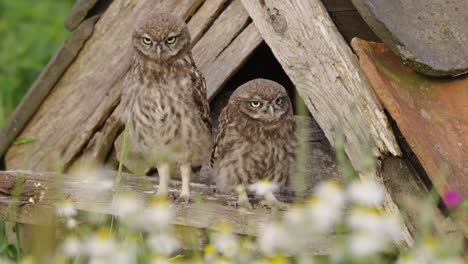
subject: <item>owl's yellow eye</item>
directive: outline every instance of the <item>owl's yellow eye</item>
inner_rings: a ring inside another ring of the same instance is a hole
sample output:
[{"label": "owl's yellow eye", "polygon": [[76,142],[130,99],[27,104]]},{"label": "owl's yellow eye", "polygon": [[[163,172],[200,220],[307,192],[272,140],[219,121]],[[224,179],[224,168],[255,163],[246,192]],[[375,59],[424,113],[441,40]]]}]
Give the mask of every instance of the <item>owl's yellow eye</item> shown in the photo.
[{"label": "owl's yellow eye", "polygon": [[282,105],[284,101],[283,97],[280,97],[276,99],[275,103],[278,105]]},{"label": "owl's yellow eye", "polygon": [[142,40],[145,45],[151,45],[152,44],[152,40],[151,39],[147,37],[143,37]]},{"label": "owl's yellow eye", "polygon": [[259,108],[261,106],[261,102],[259,101],[250,101],[250,103],[251,107],[255,108]]},{"label": "owl's yellow eye", "polygon": [[174,44],[176,42],[177,38],[175,37],[169,37],[166,41],[167,44]]}]

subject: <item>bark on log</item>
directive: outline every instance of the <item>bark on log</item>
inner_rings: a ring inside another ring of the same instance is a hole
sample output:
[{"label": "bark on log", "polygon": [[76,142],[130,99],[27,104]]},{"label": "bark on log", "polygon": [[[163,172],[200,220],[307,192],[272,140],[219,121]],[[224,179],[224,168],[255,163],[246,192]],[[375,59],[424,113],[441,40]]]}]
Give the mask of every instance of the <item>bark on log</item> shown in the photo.
[{"label": "bark on log", "polygon": [[[260,33],[296,87],[298,92],[304,100],[309,110],[324,132],[330,143],[334,144],[334,132],[338,126],[342,126],[345,137],[345,150],[352,164],[364,178],[362,161],[366,154],[362,146],[372,142],[374,156],[379,158],[388,153],[395,155],[401,155],[400,150],[382,107],[370,87],[351,50],[335,27],[322,3],[318,0],[294,0],[290,1],[272,0],[257,1],[241,0]],[[384,209],[393,214],[400,216],[398,208],[389,193],[386,191]],[[382,183],[378,168],[373,172],[366,175]],[[409,245],[414,241],[406,228],[403,235]]]}]

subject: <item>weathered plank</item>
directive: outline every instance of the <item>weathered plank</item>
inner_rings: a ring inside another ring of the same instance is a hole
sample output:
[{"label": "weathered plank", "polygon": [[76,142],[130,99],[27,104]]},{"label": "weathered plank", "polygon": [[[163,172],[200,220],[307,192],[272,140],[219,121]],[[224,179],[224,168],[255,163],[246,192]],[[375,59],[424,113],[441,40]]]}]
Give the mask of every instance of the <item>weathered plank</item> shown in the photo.
[{"label": "weathered plank", "polygon": [[113,146],[114,141],[117,137],[119,132],[122,128],[122,125],[120,120],[122,112],[121,104],[114,111],[107,120],[103,126],[92,138],[77,160],[73,162],[73,164],[70,168],[72,171],[74,167],[78,167],[84,164],[89,164],[90,162],[94,164],[104,164]]},{"label": "weathered plank", "polygon": [[78,28],[78,27],[81,23],[85,19],[89,12],[95,5],[99,0],[77,0],[70,11],[65,19],[64,25],[69,31],[73,31]]},{"label": "weathered plank", "polygon": [[252,22],[250,23],[223,52],[216,57],[214,61],[207,63],[209,64],[201,70],[210,77],[206,79],[207,87],[207,95],[211,101],[223,86],[241,67],[249,58],[250,56],[263,41],[263,39]]},{"label": "weathered plank", "polygon": [[[422,76],[414,72],[408,67],[402,64],[399,58],[388,49],[384,44],[354,39],[352,43],[353,47],[360,58],[360,62],[371,83],[373,88],[392,116],[424,168],[438,192],[442,195],[447,191],[457,191],[464,197],[468,197],[468,181],[466,167],[467,156],[466,151],[468,127],[468,109],[465,104],[468,97],[468,77],[449,80],[436,80]],[[462,224],[468,237],[468,211],[462,214]]]},{"label": "weathered plank", "polygon": [[188,27],[191,34],[192,39],[192,43],[194,46],[198,42],[210,25],[215,19],[219,14],[228,0],[206,0],[199,10],[194,15],[188,22]]},{"label": "weathered plank", "polygon": [[[69,164],[81,149],[83,149],[96,130],[102,125],[119,101],[121,88],[121,79],[129,65],[128,49],[130,42],[130,36],[136,19],[144,13],[155,9],[171,11],[182,1],[161,0],[157,1],[141,1],[119,0],[112,3],[96,24],[94,33],[84,46],[78,57],[64,74],[21,134],[22,136],[36,138],[35,142],[28,145],[14,146],[9,150],[5,158],[7,168],[24,168],[26,163],[28,168],[33,168],[37,170],[50,170],[59,156],[65,165]],[[192,2],[184,1],[184,7],[178,7],[179,13],[175,14],[182,17],[192,10]],[[25,162],[28,153],[35,153]]]},{"label": "weathered plank", "polygon": [[[50,173],[36,173],[24,171],[0,171],[0,221],[9,220],[27,224],[44,225],[50,225],[47,219],[33,217],[35,213],[49,211],[65,197],[71,200],[77,209],[88,212],[118,215],[112,203],[115,189],[96,189],[96,182],[91,182],[79,177],[68,175],[61,175]],[[271,210],[259,208],[247,210],[239,210],[224,204],[229,201],[235,201],[235,197],[214,192],[215,187],[198,184],[191,184],[194,195],[199,202],[189,204],[172,202],[172,206],[176,214],[172,224],[190,227],[212,229],[221,220],[229,220],[233,225],[233,231],[238,234],[256,236],[258,227],[263,225],[272,218]],[[123,174],[119,191],[130,191],[143,195],[145,199],[153,196],[157,190],[156,178],[127,174]],[[314,254],[329,254],[330,238],[324,237],[314,242]],[[10,207],[14,201],[11,197],[12,191],[17,181],[21,182],[23,189],[18,202],[19,206],[15,212],[10,211]],[[170,192],[176,192],[180,187],[180,182],[174,182]],[[117,172],[105,171],[111,179],[115,178]],[[289,196],[279,196],[283,201],[292,200]]]},{"label": "weathered plank", "polygon": [[207,74],[206,70],[209,65],[239,34],[247,24],[249,19],[249,16],[242,5],[239,1],[232,1],[230,5],[226,8],[214,22],[213,24],[200,40],[193,48],[193,55],[195,61],[203,73]]},{"label": "weathered plank", "polygon": [[84,44],[93,32],[95,22],[98,20],[98,17],[92,17],[84,22],[65,43],[49,62],[38,78],[21,101],[13,114],[0,132],[0,157],[2,157],[7,149],[13,141],[21,132],[35,113],[44,100],[65,71],[78,55]]},{"label": "weathered plank", "polygon": [[[352,164],[363,177],[369,176],[378,181],[382,181],[377,168],[372,172],[363,174],[363,165],[362,161],[366,154],[363,147],[370,140],[373,145],[373,153],[378,158],[387,153],[400,156],[401,152],[382,108],[375,95],[369,86],[351,50],[335,27],[322,3],[318,0],[297,0],[287,1],[273,0],[257,1],[241,0],[252,18],[255,25],[293,83],[313,116],[324,132],[330,143],[334,145],[334,132],[339,125],[343,128],[345,139],[345,151]],[[384,209],[390,213],[400,215],[398,208],[389,193],[385,193]],[[403,235],[408,244],[412,244],[412,238],[406,228]]]}]

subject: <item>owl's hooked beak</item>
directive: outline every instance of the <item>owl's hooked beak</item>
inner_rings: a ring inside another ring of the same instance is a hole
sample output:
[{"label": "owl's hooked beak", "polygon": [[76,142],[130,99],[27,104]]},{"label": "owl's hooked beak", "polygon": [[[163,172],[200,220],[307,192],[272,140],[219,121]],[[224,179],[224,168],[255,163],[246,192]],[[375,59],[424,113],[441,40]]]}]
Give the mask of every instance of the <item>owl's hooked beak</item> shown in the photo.
[{"label": "owl's hooked beak", "polygon": [[267,107],[268,107],[268,110],[271,116],[274,116],[274,109],[273,105],[269,103]]},{"label": "owl's hooked beak", "polygon": [[156,51],[157,59],[160,60],[161,58],[162,46],[161,44],[157,44],[156,47]]}]

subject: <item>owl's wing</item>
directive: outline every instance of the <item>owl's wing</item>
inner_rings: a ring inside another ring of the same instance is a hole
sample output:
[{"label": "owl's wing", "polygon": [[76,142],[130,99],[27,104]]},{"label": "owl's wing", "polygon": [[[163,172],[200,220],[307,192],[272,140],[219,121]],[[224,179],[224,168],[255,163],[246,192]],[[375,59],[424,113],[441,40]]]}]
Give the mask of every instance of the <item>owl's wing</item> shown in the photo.
[{"label": "owl's wing", "polygon": [[213,165],[215,162],[217,158],[218,158],[226,152],[226,144],[223,144],[224,139],[226,135],[226,131],[229,124],[229,119],[230,121],[228,107],[225,107],[222,111],[219,118],[219,125],[218,130],[212,151],[211,158],[211,164]]},{"label": "owl's wing", "polygon": [[192,67],[191,73],[192,77],[193,84],[193,98],[196,106],[201,116],[203,121],[206,125],[210,132],[212,126],[208,100],[207,96],[206,83],[204,78],[201,73],[196,67]]},{"label": "owl's wing", "polygon": [[129,117],[130,117],[130,113],[136,97],[136,95],[138,91],[138,87],[137,82],[135,82],[132,78],[132,76],[128,71],[124,78],[122,87],[121,102],[121,107],[123,108],[123,112],[122,117],[121,119],[122,123],[126,124]]}]

